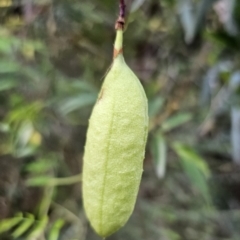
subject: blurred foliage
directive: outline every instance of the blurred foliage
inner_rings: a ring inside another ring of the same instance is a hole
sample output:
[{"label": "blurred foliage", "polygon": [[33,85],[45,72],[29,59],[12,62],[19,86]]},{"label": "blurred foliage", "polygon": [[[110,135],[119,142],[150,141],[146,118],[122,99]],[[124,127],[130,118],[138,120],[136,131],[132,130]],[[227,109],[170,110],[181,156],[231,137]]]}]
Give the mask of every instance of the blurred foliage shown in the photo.
[{"label": "blurred foliage", "polygon": [[[149,101],[149,136],[144,164],[144,172],[137,203],[134,212],[126,226],[108,239],[115,240],[157,239],[172,240],[239,240],[240,232],[240,90],[240,44],[240,2],[236,0],[127,0],[128,22],[125,34],[125,57],[127,62],[139,77],[146,91]],[[81,170],[86,131],[90,114],[106,71],[111,64],[113,43],[115,35],[114,26],[118,10],[118,1],[106,0],[99,1],[53,0],[0,0],[0,104],[0,239],[59,240],[90,240],[99,239],[88,224],[83,210],[81,191]]]}]

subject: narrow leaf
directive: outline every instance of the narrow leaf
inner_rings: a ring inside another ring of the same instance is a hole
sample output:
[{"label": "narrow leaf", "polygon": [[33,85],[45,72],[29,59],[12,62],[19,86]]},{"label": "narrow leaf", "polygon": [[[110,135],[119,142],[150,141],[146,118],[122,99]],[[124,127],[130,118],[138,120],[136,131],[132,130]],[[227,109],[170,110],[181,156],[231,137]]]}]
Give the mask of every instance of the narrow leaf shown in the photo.
[{"label": "narrow leaf", "polygon": [[27,214],[26,218],[24,218],[22,222],[12,234],[13,237],[16,238],[17,238],[24,234],[33,224],[35,220],[33,215],[31,214]]},{"label": "narrow leaf", "polygon": [[53,168],[56,164],[56,162],[52,159],[38,159],[38,160],[32,163],[27,164],[26,169],[29,172],[33,173],[37,174],[35,173],[40,173],[45,172]]},{"label": "narrow leaf", "polygon": [[236,164],[240,164],[240,108],[236,107],[232,107],[231,112],[231,135],[232,153],[233,160]]},{"label": "narrow leaf", "polygon": [[62,114],[66,115],[73,111],[80,109],[87,106],[92,105],[95,103],[97,96],[94,94],[86,93],[76,96],[72,97],[63,101],[59,106],[59,108]]},{"label": "narrow leaf", "polygon": [[13,79],[9,78],[11,79],[4,79],[0,81],[0,91],[4,91],[9,90],[15,87],[16,85],[17,87],[17,81]]},{"label": "narrow leaf", "polygon": [[156,174],[159,179],[164,178],[166,170],[166,162],[167,148],[165,140],[161,133],[157,133],[153,138],[151,142],[151,149],[152,156],[154,161]]},{"label": "narrow leaf", "polygon": [[155,117],[161,110],[163,106],[164,102],[164,98],[160,97],[161,96],[157,96],[157,97],[149,101],[149,107],[148,105],[149,112],[149,116],[151,117]]},{"label": "narrow leaf", "polygon": [[53,225],[49,234],[49,236],[48,240],[58,240],[60,233],[61,228],[63,227],[65,222],[61,219],[58,219]]},{"label": "narrow leaf", "polygon": [[192,114],[188,113],[180,113],[170,118],[163,122],[163,123],[161,127],[164,132],[166,132],[174,129],[175,128],[176,128],[188,122],[192,119]]},{"label": "narrow leaf", "polygon": [[186,174],[191,182],[192,185],[195,186],[202,195],[208,205],[211,205],[211,200],[210,193],[208,185],[207,180],[210,175],[210,171],[205,161],[191,148],[190,147],[180,143],[174,143],[173,146],[176,152],[179,156],[181,160],[181,163]]},{"label": "narrow leaf", "polygon": [[0,222],[0,233],[3,233],[8,231],[18,224],[21,220],[22,222],[22,214],[19,214],[14,217],[9,219],[5,219],[1,221]]},{"label": "narrow leaf", "polygon": [[46,226],[48,222],[48,217],[46,216],[44,216],[34,227],[33,231],[30,233],[26,239],[27,240],[31,240],[36,239],[42,235],[45,230]]},{"label": "narrow leaf", "polygon": [[1,74],[6,73],[13,73],[18,72],[21,67],[19,64],[13,61],[8,61],[5,59],[3,60],[1,60],[0,63],[0,72]]}]

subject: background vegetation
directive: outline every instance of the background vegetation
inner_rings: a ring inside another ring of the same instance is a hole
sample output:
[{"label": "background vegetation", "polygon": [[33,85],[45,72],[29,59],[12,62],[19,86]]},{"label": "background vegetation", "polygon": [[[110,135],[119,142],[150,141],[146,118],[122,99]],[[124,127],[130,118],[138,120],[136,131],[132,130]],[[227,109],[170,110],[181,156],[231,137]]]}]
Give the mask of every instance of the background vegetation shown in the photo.
[{"label": "background vegetation", "polygon": [[[146,91],[149,101],[150,126],[143,177],[135,210],[126,226],[108,240],[137,240],[141,239],[156,240],[240,240],[240,234],[240,75],[240,3],[236,0],[178,0],[126,0],[128,12],[128,27],[125,33],[125,59],[139,77]],[[118,10],[118,0],[90,0],[86,1],[68,0],[0,0],[0,7],[0,170],[0,239],[38,240],[92,240],[99,239],[91,229],[84,216],[81,193],[81,178],[82,158],[88,119],[106,71],[111,64],[113,43],[115,35],[114,26]]]}]

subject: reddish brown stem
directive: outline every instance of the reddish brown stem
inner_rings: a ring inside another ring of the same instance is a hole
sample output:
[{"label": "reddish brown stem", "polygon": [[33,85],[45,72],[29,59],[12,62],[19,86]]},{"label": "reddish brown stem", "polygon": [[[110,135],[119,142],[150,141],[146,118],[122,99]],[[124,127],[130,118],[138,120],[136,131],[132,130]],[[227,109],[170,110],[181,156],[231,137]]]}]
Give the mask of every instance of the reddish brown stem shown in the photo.
[{"label": "reddish brown stem", "polygon": [[117,29],[115,30],[122,29],[123,31],[125,23],[126,5],[124,0],[123,0],[118,0],[120,1],[119,8],[119,16],[116,22],[115,28]]},{"label": "reddish brown stem", "polygon": [[125,15],[126,5],[124,1],[125,0],[120,0],[120,14],[119,15],[123,18],[125,18]]}]

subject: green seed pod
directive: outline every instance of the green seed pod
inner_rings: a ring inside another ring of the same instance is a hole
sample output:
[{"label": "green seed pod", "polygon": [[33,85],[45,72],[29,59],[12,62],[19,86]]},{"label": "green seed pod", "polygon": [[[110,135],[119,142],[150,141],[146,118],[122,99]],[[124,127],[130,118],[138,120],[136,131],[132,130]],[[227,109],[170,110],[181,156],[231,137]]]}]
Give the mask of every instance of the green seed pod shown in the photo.
[{"label": "green seed pod", "polygon": [[106,237],[114,233],[126,223],[133,211],[139,187],[143,169],[143,162],[148,129],[147,99],[140,81],[126,64],[122,52],[122,46],[123,30],[117,30],[117,35],[114,47],[115,57],[112,66],[105,79],[97,101],[90,117],[84,156],[83,179],[83,201],[86,214],[94,230],[102,237]]}]

